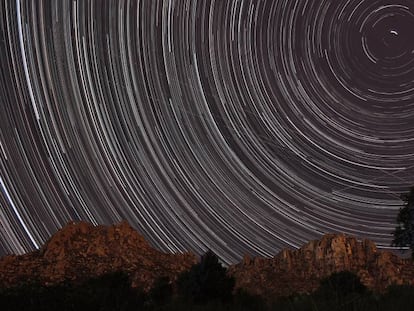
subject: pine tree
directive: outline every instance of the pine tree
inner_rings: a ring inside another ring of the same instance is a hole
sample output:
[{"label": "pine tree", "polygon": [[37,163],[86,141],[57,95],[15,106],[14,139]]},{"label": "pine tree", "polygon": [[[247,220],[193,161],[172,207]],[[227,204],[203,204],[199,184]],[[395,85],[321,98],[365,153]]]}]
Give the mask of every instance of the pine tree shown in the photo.
[{"label": "pine tree", "polygon": [[411,255],[414,260],[414,187],[412,187],[408,194],[401,195],[404,205],[399,211],[397,218],[397,226],[393,234],[394,238],[392,242],[392,246],[405,247],[409,247],[411,251]]},{"label": "pine tree", "polygon": [[192,267],[189,271],[183,273],[178,280],[178,287],[180,295],[185,299],[195,303],[204,303],[212,301],[220,301],[225,302],[231,299],[234,285],[234,279],[226,275],[227,269],[222,266],[217,256],[211,251],[207,251],[201,258],[200,262]]}]

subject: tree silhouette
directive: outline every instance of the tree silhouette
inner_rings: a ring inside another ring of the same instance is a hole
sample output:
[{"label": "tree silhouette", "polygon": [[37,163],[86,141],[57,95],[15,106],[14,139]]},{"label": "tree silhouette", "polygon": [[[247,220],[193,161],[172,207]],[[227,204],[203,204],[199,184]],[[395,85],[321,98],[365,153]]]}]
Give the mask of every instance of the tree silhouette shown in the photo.
[{"label": "tree silhouette", "polygon": [[167,304],[171,300],[173,292],[173,288],[169,278],[165,276],[157,279],[156,279],[154,284],[150,291],[149,290],[148,296],[149,299],[152,304],[163,305]]},{"label": "tree silhouette", "polygon": [[341,297],[345,297],[352,294],[364,294],[367,289],[364,284],[362,284],[359,277],[355,274],[349,271],[341,271],[332,273],[329,277],[321,280],[320,285],[318,289],[318,293],[322,296]]},{"label": "tree silhouette", "polygon": [[325,279],[321,280],[319,288],[317,290],[313,295],[318,306],[316,309],[319,310],[366,310],[357,308],[357,305],[360,304],[364,296],[367,292],[367,288],[361,282],[357,275],[349,271],[342,271],[338,272],[335,272]]},{"label": "tree silhouette", "polygon": [[399,211],[397,218],[397,226],[393,234],[394,237],[392,243],[393,246],[404,247],[408,246],[411,250],[411,256],[414,260],[414,187],[412,187],[408,194],[401,195],[404,205]]},{"label": "tree silhouette", "polygon": [[204,303],[215,300],[224,301],[230,300],[232,296],[232,292],[234,285],[234,279],[227,276],[226,269],[222,266],[217,256],[210,250],[202,256],[200,262],[196,264],[188,271],[183,273],[179,278],[177,283],[180,296],[189,301],[196,303]]}]

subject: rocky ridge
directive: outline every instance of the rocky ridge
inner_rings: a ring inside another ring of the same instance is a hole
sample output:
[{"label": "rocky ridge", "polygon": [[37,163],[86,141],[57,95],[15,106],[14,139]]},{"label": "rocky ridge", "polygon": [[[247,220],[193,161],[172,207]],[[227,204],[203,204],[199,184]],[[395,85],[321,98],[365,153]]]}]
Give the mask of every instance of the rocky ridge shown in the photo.
[{"label": "rocky ridge", "polygon": [[285,296],[295,293],[310,293],[319,287],[319,281],[335,272],[344,271],[351,271],[358,275],[364,285],[373,290],[382,292],[390,285],[399,285],[403,284],[414,285],[414,265],[410,259],[403,259],[390,252],[378,250],[375,244],[368,240],[359,241],[355,238],[341,234],[327,234],[319,240],[311,241],[299,249],[295,250],[285,249],[272,258],[251,258],[246,255],[240,263],[229,267],[229,274],[235,278],[237,288],[242,288],[251,293],[266,297]]},{"label": "rocky ridge", "polygon": [[[10,255],[0,258],[0,287],[8,287],[31,281],[35,281],[47,285],[57,284],[63,281],[77,282],[111,272],[124,271],[131,277],[132,286],[148,291],[159,277],[168,277],[173,283],[180,273],[187,270],[197,262],[197,257],[192,253],[176,254],[168,254],[160,252],[149,245],[141,235],[125,222],[111,226],[94,226],[85,222],[71,222],[52,236],[48,242],[39,250],[23,255]],[[284,250],[272,258],[266,258],[245,256],[241,262],[228,268],[228,274],[235,278],[236,288],[242,288],[248,292],[265,297],[286,296],[297,292],[308,293],[316,289],[321,279],[335,272],[347,270],[356,273],[364,284],[371,289],[382,291],[391,284],[407,284],[414,285],[414,266],[411,260],[403,259],[392,253],[378,250],[373,242],[367,240],[359,241],[355,238],[339,234],[327,234],[319,240],[311,241],[297,250]]]},{"label": "rocky ridge", "polygon": [[123,271],[129,274],[132,280],[132,286],[148,290],[152,287],[153,283],[157,278],[167,277],[173,282],[182,271],[188,270],[197,260],[196,256],[190,253],[178,254],[167,254],[156,250],[149,245],[144,238],[126,222],[111,226],[97,226],[84,222],[71,222],[52,236],[41,249],[27,254],[18,256],[14,255],[6,256],[0,259],[0,286],[6,287],[29,281],[35,281],[48,285],[57,284],[63,281],[77,282],[111,272]]}]

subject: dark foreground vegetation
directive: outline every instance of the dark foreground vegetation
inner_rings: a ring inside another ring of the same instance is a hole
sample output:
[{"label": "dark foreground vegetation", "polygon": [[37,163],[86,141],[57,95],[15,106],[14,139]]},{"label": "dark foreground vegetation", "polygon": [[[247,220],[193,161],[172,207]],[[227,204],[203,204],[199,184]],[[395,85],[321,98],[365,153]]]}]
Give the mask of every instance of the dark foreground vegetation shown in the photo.
[{"label": "dark foreground vegetation", "polygon": [[256,297],[242,291],[234,291],[234,280],[226,275],[226,269],[222,267],[214,253],[208,252],[191,270],[182,274],[175,284],[171,284],[167,278],[161,278],[155,282],[153,289],[149,293],[144,293],[130,287],[130,281],[127,275],[121,272],[108,274],[76,285],[68,282],[55,286],[44,286],[34,283],[29,283],[14,288],[0,289],[0,310],[86,310],[90,311],[99,310],[105,311],[114,310],[132,311],[145,310],[212,310],[216,311],[225,310],[253,310],[257,311],[266,310],[351,310],[414,310],[414,287],[402,286],[391,286],[386,293],[380,294],[369,291],[360,281],[357,276],[349,272],[334,273],[328,278],[321,281],[319,289],[310,295],[295,295],[288,297],[275,299],[271,297]]}]

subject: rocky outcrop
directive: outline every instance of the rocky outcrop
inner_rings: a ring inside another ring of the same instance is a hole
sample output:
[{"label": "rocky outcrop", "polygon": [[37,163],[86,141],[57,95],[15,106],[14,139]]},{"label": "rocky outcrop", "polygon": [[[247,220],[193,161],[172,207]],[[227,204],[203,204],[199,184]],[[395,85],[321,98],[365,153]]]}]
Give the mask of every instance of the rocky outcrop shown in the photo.
[{"label": "rocky outcrop", "polygon": [[[196,256],[190,253],[180,254],[168,254],[158,251],[150,246],[141,235],[125,222],[112,226],[96,226],[83,222],[71,222],[52,236],[48,242],[39,250],[21,256],[11,255],[0,258],[0,287],[7,287],[33,281],[48,285],[58,284],[63,281],[77,282],[111,272],[124,271],[131,277],[132,286],[148,291],[159,277],[167,277],[173,282],[181,272],[188,270],[197,260]],[[241,262],[228,268],[228,274],[235,278],[237,288],[242,288],[251,293],[266,297],[287,296],[298,292],[309,293],[317,288],[321,279],[333,273],[346,270],[356,273],[365,285],[373,290],[382,291],[391,284],[414,284],[414,266],[411,260],[403,259],[392,253],[378,250],[373,242],[367,240],[359,241],[355,238],[343,235],[327,234],[319,240],[311,241],[298,250],[284,250],[272,258],[251,257],[245,256]]]},{"label": "rocky outcrop", "polygon": [[181,272],[190,268],[197,260],[195,255],[189,253],[183,254],[168,254],[157,251],[148,244],[143,237],[126,222],[111,226],[94,226],[85,222],[72,222],[54,234],[51,238],[40,250],[20,256],[11,255],[0,258],[0,286],[11,286],[30,281],[35,281],[50,285],[59,283],[65,280],[75,282],[107,273],[118,271],[126,272],[131,276],[132,286],[146,290],[150,289],[154,281],[160,277],[167,277],[173,282]]},{"label": "rocky outcrop", "polygon": [[229,268],[229,274],[236,278],[236,287],[245,289],[251,293],[266,297],[285,296],[298,292],[307,293],[314,291],[319,285],[321,279],[328,276],[334,272],[349,271],[356,273],[367,287],[374,290],[382,291],[391,284],[414,284],[414,268],[411,260],[402,259],[392,253],[378,250],[373,242],[367,240],[359,241],[353,237],[335,234],[329,234],[324,236],[319,240],[312,241],[297,250],[284,250],[271,259],[245,257],[242,262]]}]

